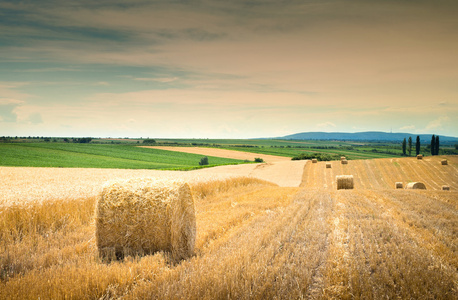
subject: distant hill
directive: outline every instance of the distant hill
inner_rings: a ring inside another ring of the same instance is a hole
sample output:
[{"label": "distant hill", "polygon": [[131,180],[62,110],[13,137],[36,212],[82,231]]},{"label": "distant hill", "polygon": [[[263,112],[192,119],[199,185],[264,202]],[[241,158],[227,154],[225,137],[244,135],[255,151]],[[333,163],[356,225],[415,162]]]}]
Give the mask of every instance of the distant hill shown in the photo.
[{"label": "distant hill", "polygon": [[[405,137],[407,140],[410,135],[414,143],[418,134],[421,142],[430,142],[432,134],[422,134],[400,133],[392,133],[373,131],[369,131],[367,132],[348,133],[342,132],[306,132],[289,135],[282,137],[278,137],[277,139],[307,140],[338,140],[361,141],[402,141]],[[458,142],[458,138],[456,137],[445,136],[439,135],[440,141],[443,142]]]}]

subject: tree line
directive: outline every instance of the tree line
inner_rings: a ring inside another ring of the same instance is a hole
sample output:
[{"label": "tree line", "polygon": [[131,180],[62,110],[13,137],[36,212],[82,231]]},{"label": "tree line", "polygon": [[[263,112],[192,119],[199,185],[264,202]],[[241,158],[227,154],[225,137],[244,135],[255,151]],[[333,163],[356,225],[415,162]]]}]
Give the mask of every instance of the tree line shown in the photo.
[{"label": "tree line", "polygon": [[[431,155],[439,155],[439,151],[440,143],[438,134],[437,136],[433,134],[431,140],[430,147],[430,151]],[[412,148],[412,137],[408,137],[408,141],[405,137],[402,143],[402,155],[406,156],[408,151],[408,155],[411,156]],[[417,136],[416,139],[415,147],[416,155],[420,154],[421,145],[419,136]]]}]

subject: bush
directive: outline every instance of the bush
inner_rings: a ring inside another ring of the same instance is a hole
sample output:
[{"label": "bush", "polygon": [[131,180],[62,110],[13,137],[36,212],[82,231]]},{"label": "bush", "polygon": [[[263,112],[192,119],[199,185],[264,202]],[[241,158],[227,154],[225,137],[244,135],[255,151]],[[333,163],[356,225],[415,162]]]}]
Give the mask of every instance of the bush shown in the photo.
[{"label": "bush", "polygon": [[143,144],[152,144],[156,143],[156,140],[152,139],[145,139],[144,141],[143,139]]},{"label": "bush", "polygon": [[204,166],[202,165],[207,165],[209,164],[208,159],[208,157],[204,156],[206,157],[202,157],[199,163],[199,165]]},{"label": "bush", "polygon": [[72,140],[74,141],[72,142],[77,143],[90,143],[92,140],[92,138],[76,138]]},{"label": "bush", "polygon": [[261,158],[255,158],[254,161],[258,163],[261,163],[265,161]]},{"label": "bush", "polygon": [[303,153],[299,155],[292,158],[292,160],[307,160],[316,159],[319,161],[323,161],[340,160],[340,156],[338,155],[331,155],[323,153],[315,153],[311,154]]}]

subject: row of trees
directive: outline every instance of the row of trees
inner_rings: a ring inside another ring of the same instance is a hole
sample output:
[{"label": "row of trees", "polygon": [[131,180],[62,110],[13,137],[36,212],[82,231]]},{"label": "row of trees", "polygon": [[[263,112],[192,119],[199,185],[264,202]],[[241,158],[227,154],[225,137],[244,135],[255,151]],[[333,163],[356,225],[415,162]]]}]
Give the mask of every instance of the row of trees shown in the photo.
[{"label": "row of trees", "polygon": [[[439,136],[432,135],[431,143],[430,145],[431,155],[439,155],[439,144],[440,144],[439,140]],[[408,151],[409,155],[410,156],[411,156],[412,148],[412,137],[408,137],[408,142],[405,137],[402,143],[402,150],[404,157]],[[420,155],[420,149],[421,145],[419,136],[417,136],[416,139],[415,149],[416,151],[416,155]]]}]

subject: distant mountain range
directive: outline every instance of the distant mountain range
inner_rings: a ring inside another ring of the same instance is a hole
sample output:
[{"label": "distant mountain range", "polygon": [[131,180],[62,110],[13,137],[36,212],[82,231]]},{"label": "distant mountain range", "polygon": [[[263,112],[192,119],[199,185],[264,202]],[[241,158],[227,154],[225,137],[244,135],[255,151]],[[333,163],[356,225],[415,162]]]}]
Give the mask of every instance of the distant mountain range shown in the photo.
[{"label": "distant mountain range", "polygon": [[[337,140],[360,141],[401,141],[405,138],[408,139],[410,135],[414,143],[418,134],[420,137],[420,142],[430,142],[431,140],[432,134],[422,134],[400,133],[393,133],[373,131],[369,131],[367,132],[348,133],[342,132],[306,132],[288,135],[283,137],[278,137],[277,139],[305,140]],[[458,138],[456,137],[445,136],[439,135],[440,141],[443,142],[458,142]]]}]

